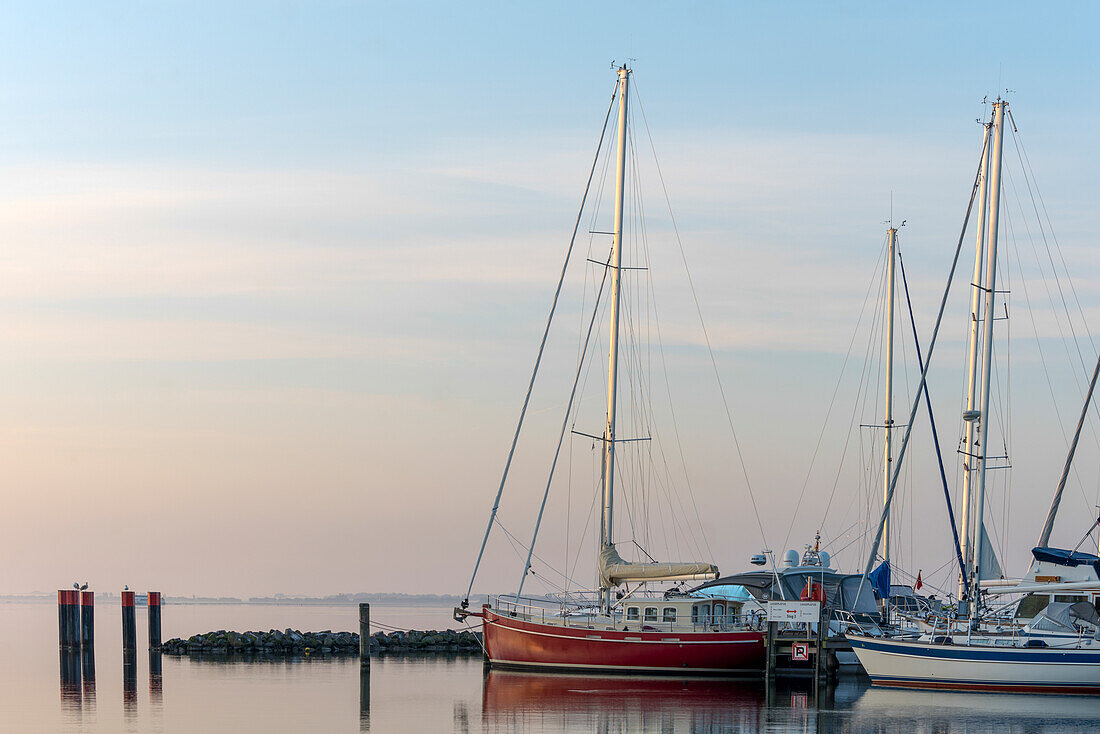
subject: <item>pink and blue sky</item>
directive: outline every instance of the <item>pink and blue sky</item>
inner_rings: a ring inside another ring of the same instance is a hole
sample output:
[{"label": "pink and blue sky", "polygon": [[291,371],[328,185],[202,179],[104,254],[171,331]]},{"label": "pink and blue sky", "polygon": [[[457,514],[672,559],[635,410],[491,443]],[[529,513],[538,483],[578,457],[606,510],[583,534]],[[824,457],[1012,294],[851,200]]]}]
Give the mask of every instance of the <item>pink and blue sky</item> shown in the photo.
[{"label": "pink and blue sky", "polygon": [[[0,537],[0,593],[50,590],[88,579],[96,589],[159,588],[170,594],[378,591],[462,593],[500,473],[614,77],[610,62],[631,57],[771,546],[780,551],[883,238],[892,193],[922,334],[926,339],[978,161],[982,99],[1006,90],[1089,323],[1100,324],[1095,199],[1100,185],[1094,38],[1098,12],[1089,4],[813,3],[454,4],[450,3],[56,3],[10,3],[0,10],[0,488],[6,522]],[[1081,372],[1040,303],[1035,312],[1060,412],[1056,415],[1023,303],[1014,300],[1012,508],[994,502],[1007,567],[1021,573],[1064,457],[1066,432],[1079,411]],[[663,334],[679,373],[672,387],[712,560],[732,573],[763,546],[712,393],[703,393],[710,363],[688,310],[672,309]],[[565,308],[564,360],[550,364],[501,518],[519,536],[529,535],[575,353],[579,305]],[[898,554],[915,573],[951,559],[922,413]],[[933,386],[953,486],[971,240],[968,236],[961,280],[950,306]],[[809,541],[831,492],[855,392],[843,389],[787,545]],[[1076,544],[1093,510],[1100,444],[1090,432],[1056,541]],[[498,537],[479,589],[513,589],[521,564]],[[857,520],[857,465],[841,481],[831,534]],[[549,558],[563,542],[564,501],[554,497],[544,541]],[[670,301],[690,299],[678,276],[665,279]],[[1024,264],[1031,258],[1020,217],[1017,232]]]}]

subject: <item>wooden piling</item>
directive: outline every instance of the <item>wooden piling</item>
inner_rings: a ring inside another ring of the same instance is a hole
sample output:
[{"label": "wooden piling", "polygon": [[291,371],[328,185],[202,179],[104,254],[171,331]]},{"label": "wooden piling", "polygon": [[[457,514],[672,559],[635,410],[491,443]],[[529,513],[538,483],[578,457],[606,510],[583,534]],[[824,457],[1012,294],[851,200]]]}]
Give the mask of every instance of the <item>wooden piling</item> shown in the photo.
[{"label": "wooden piling", "polygon": [[90,651],[94,648],[94,593],[91,591],[80,591],[81,632],[80,646],[85,650]]},{"label": "wooden piling", "polygon": [[161,592],[148,591],[147,596],[148,626],[148,641],[149,649],[156,650],[160,648],[161,644]]},{"label": "wooden piling", "polygon": [[360,655],[361,663],[369,665],[370,645],[370,607],[369,603],[359,603],[359,625]]},{"label": "wooden piling", "polygon": [[135,592],[131,591],[123,591],[121,595],[122,615],[122,637],[123,651],[136,652],[136,625]]}]

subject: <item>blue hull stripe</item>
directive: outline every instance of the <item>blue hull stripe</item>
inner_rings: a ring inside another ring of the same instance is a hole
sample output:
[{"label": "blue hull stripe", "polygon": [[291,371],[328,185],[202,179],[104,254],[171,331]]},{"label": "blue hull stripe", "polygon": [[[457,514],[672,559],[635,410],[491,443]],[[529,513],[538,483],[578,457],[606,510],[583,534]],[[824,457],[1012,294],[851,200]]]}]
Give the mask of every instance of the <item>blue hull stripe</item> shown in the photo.
[{"label": "blue hull stripe", "polygon": [[929,645],[900,642],[886,642],[850,637],[848,639],[853,648],[866,649],[881,652],[917,657],[982,662],[1072,663],[1100,665],[1100,649],[1092,650],[1075,650],[1059,651],[1046,648],[1012,648],[970,647],[962,645]]}]

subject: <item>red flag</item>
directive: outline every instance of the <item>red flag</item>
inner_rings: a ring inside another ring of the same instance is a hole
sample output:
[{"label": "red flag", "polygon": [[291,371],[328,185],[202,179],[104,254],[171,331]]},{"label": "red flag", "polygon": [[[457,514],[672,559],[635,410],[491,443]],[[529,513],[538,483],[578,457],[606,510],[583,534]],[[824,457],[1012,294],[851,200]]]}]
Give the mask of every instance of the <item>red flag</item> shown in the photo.
[{"label": "red flag", "polygon": [[915,585],[914,586],[914,591],[919,591],[923,585],[921,575],[921,571],[919,570]]}]

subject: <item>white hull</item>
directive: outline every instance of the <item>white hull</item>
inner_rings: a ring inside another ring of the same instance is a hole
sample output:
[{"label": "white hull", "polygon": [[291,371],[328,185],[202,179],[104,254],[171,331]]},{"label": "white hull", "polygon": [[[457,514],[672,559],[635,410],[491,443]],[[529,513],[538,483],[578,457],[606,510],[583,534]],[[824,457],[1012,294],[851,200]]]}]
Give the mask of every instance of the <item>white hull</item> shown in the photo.
[{"label": "white hull", "polygon": [[1100,648],[1023,648],[1007,646],[943,645],[849,635],[848,639],[874,686],[989,691],[1100,694]]}]

